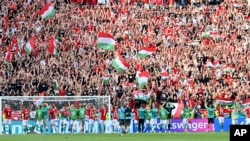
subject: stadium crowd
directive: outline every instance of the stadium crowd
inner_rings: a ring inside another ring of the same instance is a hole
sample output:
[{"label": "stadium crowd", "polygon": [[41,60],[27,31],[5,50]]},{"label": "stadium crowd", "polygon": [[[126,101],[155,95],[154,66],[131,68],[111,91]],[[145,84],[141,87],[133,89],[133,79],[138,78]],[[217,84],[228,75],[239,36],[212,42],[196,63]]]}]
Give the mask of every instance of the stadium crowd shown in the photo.
[{"label": "stadium crowd", "polygon": [[[249,70],[250,64],[249,60],[250,54],[249,46],[250,42],[250,20],[249,1],[235,1],[227,0],[216,5],[212,5],[198,1],[193,1],[189,4],[176,2],[172,5],[160,5],[156,3],[146,4],[139,2],[124,3],[116,1],[112,1],[104,5],[85,5],[62,0],[15,0],[9,1],[3,0],[0,5],[0,52],[1,56],[0,96],[37,96],[41,94],[48,96],[81,96],[112,95],[112,105],[116,105],[122,101],[129,101],[133,105],[133,91],[138,89],[136,77],[137,66],[141,66],[141,70],[150,71],[150,76],[148,86],[144,88],[143,92],[151,92],[151,101],[160,103],[164,101],[176,102],[183,101],[192,105],[196,104],[205,109],[205,102],[211,102],[219,96],[228,99],[244,100],[250,98],[249,87],[250,74]],[[97,36],[99,32],[105,32],[110,34],[116,39],[115,49],[129,62],[130,68],[123,73],[117,72],[112,65],[112,61],[115,57],[115,52],[106,51],[97,48]],[[37,13],[48,1],[52,3],[56,10],[55,16],[45,22]],[[150,47],[155,46],[158,50],[150,57],[139,59],[135,57],[140,47]],[[59,56],[55,56],[48,53],[48,43],[51,35],[58,39]],[[24,47],[32,36],[35,40],[35,47],[29,55],[25,52]],[[5,53],[11,50],[11,61],[5,64]],[[108,84],[103,83],[103,73],[110,75],[110,80]],[[162,79],[161,72],[167,72],[167,79]],[[210,31],[208,36],[203,35],[205,31]]]}]

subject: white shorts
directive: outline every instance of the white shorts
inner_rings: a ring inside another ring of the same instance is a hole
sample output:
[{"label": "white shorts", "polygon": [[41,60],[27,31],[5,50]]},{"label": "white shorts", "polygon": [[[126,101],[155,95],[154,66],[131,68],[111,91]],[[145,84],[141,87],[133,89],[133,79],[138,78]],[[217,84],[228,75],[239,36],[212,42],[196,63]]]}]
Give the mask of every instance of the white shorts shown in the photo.
[{"label": "white shorts", "polygon": [[28,122],[28,120],[23,120],[22,122],[22,126],[27,126]]},{"label": "white shorts", "polygon": [[162,125],[166,125],[166,120],[160,120],[160,124]]},{"label": "white shorts", "polygon": [[138,124],[138,120],[134,120],[134,124]]},{"label": "white shorts", "polygon": [[77,124],[77,120],[70,120],[70,124],[72,125],[76,125]]},{"label": "white shorts", "polygon": [[93,119],[89,119],[89,125],[93,125],[94,124],[94,120]]},{"label": "white shorts", "polygon": [[52,119],[51,118],[50,123],[54,125],[56,123],[56,119]]},{"label": "white shorts", "polygon": [[145,122],[146,124],[150,124],[150,120],[146,120]]},{"label": "white shorts", "polygon": [[238,119],[232,119],[232,125],[237,125],[238,123]]},{"label": "white shorts", "polygon": [[224,117],[218,117],[219,124],[220,123],[224,123]]},{"label": "white shorts", "polygon": [[157,119],[151,119],[150,122],[151,125],[156,125],[157,123]]},{"label": "white shorts", "polygon": [[43,125],[43,120],[37,120],[36,124],[40,126]]},{"label": "white shorts", "polygon": [[61,122],[61,124],[65,124],[64,125],[68,123],[67,119],[62,119]]},{"label": "white shorts", "polygon": [[113,127],[114,126],[118,126],[119,124],[118,120],[117,119],[113,119],[112,122]]},{"label": "white shorts", "polygon": [[8,125],[12,124],[12,120],[10,119],[5,119],[3,123],[3,124],[7,124]]},{"label": "white shorts", "polygon": [[250,118],[246,118],[246,125],[250,125]]},{"label": "white shorts", "polygon": [[188,124],[188,119],[187,118],[183,118],[182,124],[183,123],[184,124]]},{"label": "white shorts", "polygon": [[99,120],[100,125],[101,124],[105,124],[106,122],[106,120]]}]

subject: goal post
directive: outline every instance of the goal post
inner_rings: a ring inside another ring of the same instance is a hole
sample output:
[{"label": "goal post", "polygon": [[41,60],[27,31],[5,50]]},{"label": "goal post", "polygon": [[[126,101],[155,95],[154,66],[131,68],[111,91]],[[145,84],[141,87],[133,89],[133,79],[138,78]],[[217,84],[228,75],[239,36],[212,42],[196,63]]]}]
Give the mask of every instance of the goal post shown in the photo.
[{"label": "goal post", "polygon": [[[4,96],[0,98],[0,135],[3,134],[3,131],[10,130],[12,131],[8,133],[15,134],[22,134],[23,132],[22,115],[23,117],[22,110],[24,109],[28,109],[30,113],[28,122],[27,126],[30,127],[35,127],[37,123],[36,122],[36,118],[35,118],[37,107],[43,106],[45,102],[51,110],[51,107],[56,107],[57,110],[58,108],[58,117],[56,120],[56,127],[59,131],[61,127],[61,122],[59,114],[63,106],[66,105],[70,108],[73,104],[76,108],[79,108],[82,104],[84,108],[91,106],[95,107],[95,112],[96,110],[95,116],[96,120],[94,120],[95,130],[98,134],[99,127],[98,114],[103,104],[106,108],[107,110],[107,114],[106,121],[112,122],[111,121],[111,100],[110,96],[55,96]],[[4,108],[5,110],[6,106],[9,106],[12,110],[11,124],[9,129],[5,127],[6,123],[4,122],[5,118],[4,113]],[[51,127],[50,129],[50,121],[48,121],[48,129],[45,129],[49,131],[47,132],[53,132],[53,128]],[[80,123],[76,123],[77,127],[77,132],[81,132],[81,130],[78,124]],[[66,120],[70,123],[67,123],[67,129],[68,127],[69,129],[71,124],[69,119]],[[85,126],[87,126],[83,128],[89,129],[88,125],[84,125]],[[88,119],[86,118],[85,120],[87,124],[88,124]],[[105,133],[109,133],[108,129],[106,129]],[[106,126],[110,126],[112,125],[108,125]]]}]

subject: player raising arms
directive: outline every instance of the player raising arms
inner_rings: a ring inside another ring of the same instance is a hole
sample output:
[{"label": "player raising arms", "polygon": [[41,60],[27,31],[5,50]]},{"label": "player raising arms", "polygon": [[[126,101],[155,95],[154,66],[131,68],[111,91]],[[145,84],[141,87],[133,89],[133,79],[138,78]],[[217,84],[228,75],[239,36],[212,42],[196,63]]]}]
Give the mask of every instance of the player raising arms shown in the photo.
[{"label": "player raising arms", "polygon": [[115,107],[112,109],[112,132],[116,132],[118,129],[119,122],[118,121],[118,111],[117,106],[113,106]]},{"label": "player raising arms", "polygon": [[69,110],[67,106],[65,105],[67,104],[63,105],[61,109],[60,110],[61,127],[61,132],[62,134],[66,133],[66,129],[68,122],[68,118],[69,114],[68,110]]},{"label": "player raising arms", "polygon": [[72,104],[70,110],[70,123],[71,127],[70,130],[71,128],[71,133],[76,133],[77,131],[76,132],[77,125],[78,113],[78,109],[74,106],[76,105]]},{"label": "player raising arms", "polygon": [[23,134],[27,134],[28,130],[28,125],[27,127],[30,113],[30,110],[26,107],[24,107],[22,111],[22,121],[23,119],[22,123],[23,129]]},{"label": "player raising arms", "polygon": [[193,109],[189,108],[188,105],[185,105],[183,109],[183,115],[182,113],[183,121],[184,131],[187,132],[188,132],[189,125],[189,121],[190,115]]},{"label": "player raising arms", "polygon": [[220,104],[218,104],[217,106],[218,116],[218,120],[220,125],[220,129],[222,133],[223,132],[224,126],[224,119],[225,111],[228,111],[228,107],[227,106],[224,110],[223,106],[222,108]]},{"label": "player raising arms", "polygon": [[[4,112],[3,110],[5,118],[3,124],[4,133],[7,134],[11,134],[11,132],[12,126],[11,128],[12,122],[12,109],[7,103],[5,106]],[[8,129],[8,132],[5,130]],[[5,127],[8,126],[7,128]]]},{"label": "player raising arms", "polygon": [[79,116],[78,114],[79,118],[79,122],[81,131],[81,133],[84,133],[85,125],[85,121],[86,109],[84,104],[80,104],[80,108],[78,110],[79,114],[78,112]]},{"label": "player raising arms", "polygon": [[102,105],[101,109],[100,110],[100,123],[101,127],[100,131],[101,129],[100,133],[105,133],[106,123],[106,118],[108,110],[107,109],[105,106],[106,105]]},{"label": "player raising arms", "polygon": [[171,126],[172,112],[175,108],[176,107],[172,104],[168,103],[165,105],[165,109],[168,111],[167,120],[167,129],[170,133],[171,131]]},{"label": "player raising arms", "polygon": [[146,122],[145,120],[146,124],[145,130],[147,131],[148,129],[151,130],[153,129],[151,128],[150,127],[151,115],[151,111],[150,107],[147,107],[145,110],[145,118]]},{"label": "player raising arms", "polygon": [[50,110],[49,109],[49,114],[51,126],[52,131],[51,129],[52,134],[53,133],[58,133],[58,131],[56,127],[56,121],[58,117],[58,113],[59,113],[55,105],[54,104]]},{"label": "player raising arms", "polygon": [[163,128],[163,131],[166,132],[167,122],[166,123],[168,112],[163,106],[162,104],[159,111],[160,122],[161,128],[161,132]]},{"label": "player raising arms", "polygon": [[151,115],[151,119],[150,123],[151,127],[151,132],[153,132],[154,134],[155,130],[155,129],[157,125],[158,111],[158,109],[156,108],[154,103],[152,103]]},{"label": "player raising arms", "polygon": [[95,109],[94,105],[91,105],[89,109],[87,111],[87,115],[89,119],[89,132],[92,133],[93,131],[95,116]]},{"label": "player raising arms", "polygon": [[208,133],[210,128],[212,125],[213,130],[214,128],[214,123],[215,113],[215,109],[214,109],[212,104],[211,103],[208,107],[206,106],[207,111],[208,115],[208,124],[207,131]]},{"label": "player raising arms", "polygon": [[[43,126],[42,130],[43,132],[41,133],[47,133],[48,131],[48,125],[49,115],[47,114],[49,114],[48,110],[49,112],[49,107],[47,103],[43,103],[41,110],[42,110],[43,122]],[[45,132],[44,130],[45,128]]]},{"label": "player raising arms", "polygon": [[134,120],[135,128],[136,131],[134,132],[139,133],[138,127],[139,129],[139,122],[138,124],[139,118],[139,116],[138,109],[134,108],[132,112],[133,112],[134,116]]},{"label": "player raising arms", "polygon": [[36,121],[37,131],[41,131],[39,132],[43,133],[43,112],[41,106],[37,106],[36,115]]}]

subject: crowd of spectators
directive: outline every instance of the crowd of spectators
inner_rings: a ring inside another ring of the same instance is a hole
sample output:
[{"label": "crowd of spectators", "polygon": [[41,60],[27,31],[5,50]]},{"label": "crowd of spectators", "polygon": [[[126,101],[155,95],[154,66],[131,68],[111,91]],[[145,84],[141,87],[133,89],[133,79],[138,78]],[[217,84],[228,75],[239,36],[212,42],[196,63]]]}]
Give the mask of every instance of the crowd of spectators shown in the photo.
[{"label": "crowd of spectators", "polygon": [[[250,98],[249,87],[250,74],[249,70],[250,64],[249,60],[250,54],[250,10],[247,1],[235,1],[227,0],[213,6],[199,1],[191,1],[190,3],[169,5],[145,4],[141,2],[126,2],[112,1],[104,5],[85,5],[62,0],[2,0],[0,6],[0,53],[1,57],[0,62],[1,67],[0,78],[0,96],[36,96],[42,93],[48,96],[81,96],[112,95],[112,104],[133,99],[132,93],[136,88],[136,65],[139,64],[146,70],[150,72],[149,86],[143,91],[151,93],[151,100],[159,102],[165,101],[176,102],[182,100],[189,103],[195,103],[204,108],[205,101],[210,102],[219,96],[224,98],[244,100]],[[130,68],[124,73],[115,72],[111,62],[115,57],[113,52],[97,49],[97,36],[99,32],[105,32],[111,34],[116,40],[116,48],[130,64]],[[48,1],[52,2],[56,10],[56,16],[45,22],[37,13]],[[58,57],[48,54],[48,41],[52,35],[60,39],[58,46],[59,52]],[[136,58],[136,54],[140,47],[147,47],[156,46],[158,51],[149,57],[142,59]],[[30,37],[35,37],[36,47],[29,56],[23,49]],[[11,63],[7,65],[4,62],[5,53],[9,48],[12,52]],[[102,75],[103,71],[109,73],[111,78],[108,85],[104,85]],[[166,81],[161,78],[161,71],[167,71],[169,76]],[[210,38],[205,38],[201,35],[208,30],[213,33]],[[53,86],[57,81],[59,88],[54,91]],[[6,32],[6,21],[8,21],[8,32]],[[230,68],[228,72],[224,70]]]}]

